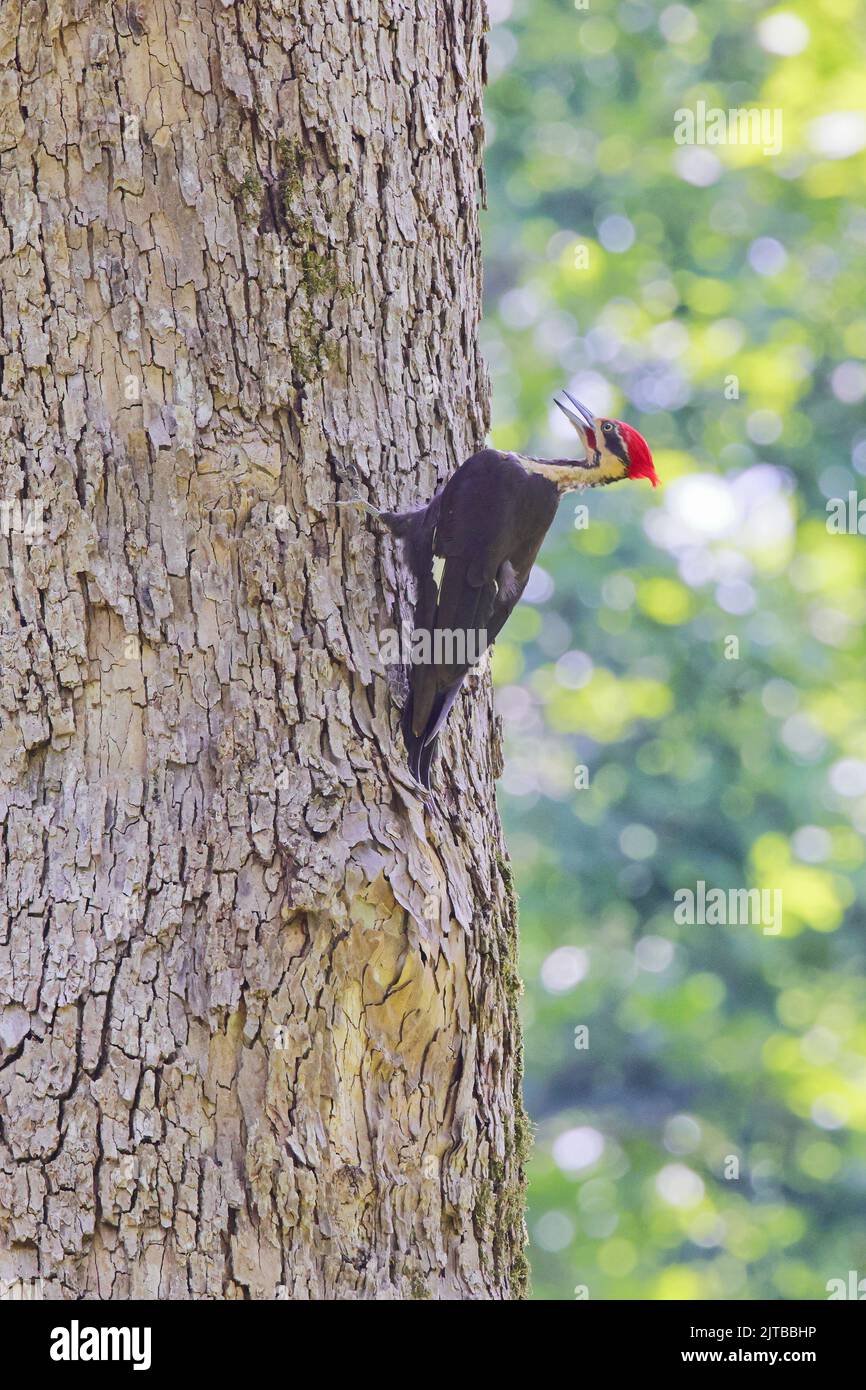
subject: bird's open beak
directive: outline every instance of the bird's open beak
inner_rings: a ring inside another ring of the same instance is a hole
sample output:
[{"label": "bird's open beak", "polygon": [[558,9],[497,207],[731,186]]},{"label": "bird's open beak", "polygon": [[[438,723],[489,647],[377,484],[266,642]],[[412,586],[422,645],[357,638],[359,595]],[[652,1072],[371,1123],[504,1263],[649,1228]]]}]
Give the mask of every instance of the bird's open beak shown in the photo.
[{"label": "bird's open beak", "polygon": [[[554,398],[557,405],[563,412],[583,440],[588,456],[595,444],[595,433],[596,427],[594,418],[588,408],[571,395],[568,391],[563,390],[562,394],[566,397],[570,405],[564,404],[561,400]],[[587,429],[591,432],[591,442],[587,438]]]}]

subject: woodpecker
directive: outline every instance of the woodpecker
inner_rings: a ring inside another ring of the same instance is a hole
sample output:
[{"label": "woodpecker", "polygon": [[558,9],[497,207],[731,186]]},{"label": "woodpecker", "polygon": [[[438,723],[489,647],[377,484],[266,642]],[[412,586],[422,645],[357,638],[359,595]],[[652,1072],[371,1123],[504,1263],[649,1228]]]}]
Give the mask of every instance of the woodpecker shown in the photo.
[{"label": "woodpecker", "polygon": [[564,391],[567,403],[554,399],[574,428],[583,447],[583,458],[549,460],[486,448],[467,459],[428,504],[404,513],[383,511],[358,498],[335,505],[361,505],[400,538],[418,586],[413,636],[430,639],[418,645],[427,658],[412,663],[409,695],[402,722],[410,772],[423,789],[429,790],[431,766],[440,732],[468,671],[495,639],[524,591],[534,562],[563,494],[627,479],[648,478],[654,487],[659,483],[649,447],[640,433],[623,421],[594,417],[586,406]]}]

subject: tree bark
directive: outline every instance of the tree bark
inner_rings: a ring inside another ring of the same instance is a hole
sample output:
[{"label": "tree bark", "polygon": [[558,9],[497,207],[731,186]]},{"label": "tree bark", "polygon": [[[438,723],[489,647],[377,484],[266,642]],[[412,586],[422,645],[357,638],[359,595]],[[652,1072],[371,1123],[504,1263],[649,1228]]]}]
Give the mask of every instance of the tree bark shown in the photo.
[{"label": "tree bark", "polygon": [[512,1298],[525,1288],[522,1170],[527,1128],[522,1107],[515,907],[492,789],[499,756],[487,669],[474,674],[449,723],[434,806],[426,809],[407,773],[399,721],[406,674],[379,659],[382,632],[411,619],[412,581],[392,540],[359,512],[330,505],[358,490],[388,508],[424,502],[485,436],[488,386],[475,344],[480,290],[478,219],[484,14],[482,0],[95,0],[4,0],[0,12],[0,349],[2,353],[0,631],[0,1279],[42,1280],[45,1296],[69,1298]]}]

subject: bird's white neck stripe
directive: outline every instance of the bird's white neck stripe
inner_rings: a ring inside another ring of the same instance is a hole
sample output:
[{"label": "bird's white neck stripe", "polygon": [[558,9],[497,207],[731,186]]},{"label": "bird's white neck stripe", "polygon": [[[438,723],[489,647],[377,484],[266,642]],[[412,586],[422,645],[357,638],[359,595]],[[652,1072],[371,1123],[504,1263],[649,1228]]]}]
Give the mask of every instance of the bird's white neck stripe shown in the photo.
[{"label": "bird's white neck stripe", "polygon": [[554,483],[560,492],[591,486],[592,470],[577,463],[572,466],[556,464],[518,454],[517,458],[527,471],[541,475]]}]

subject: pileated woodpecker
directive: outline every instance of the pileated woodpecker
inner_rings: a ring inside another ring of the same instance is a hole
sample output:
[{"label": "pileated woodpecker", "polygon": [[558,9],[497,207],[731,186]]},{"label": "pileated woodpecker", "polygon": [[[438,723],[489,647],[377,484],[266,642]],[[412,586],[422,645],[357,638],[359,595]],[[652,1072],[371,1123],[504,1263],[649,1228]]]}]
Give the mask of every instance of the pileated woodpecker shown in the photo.
[{"label": "pileated woodpecker", "polygon": [[[429,659],[412,663],[411,690],[402,719],[410,771],[425,790],[430,788],[430,768],[441,729],[470,667],[495,639],[522,594],[545,535],[556,513],[559,498],[567,492],[605,485],[628,478],[648,478],[655,487],[659,483],[649,448],[643,437],[625,422],[597,417],[566,391],[569,406],[556,399],[583,443],[584,458],[546,460],[486,448],[467,459],[427,505],[404,513],[381,511],[358,498],[338,505],[362,505],[403,540],[407,559],[419,583],[414,632],[430,639],[423,648]],[[434,573],[435,557],[445,560],[438,581]]]}]

